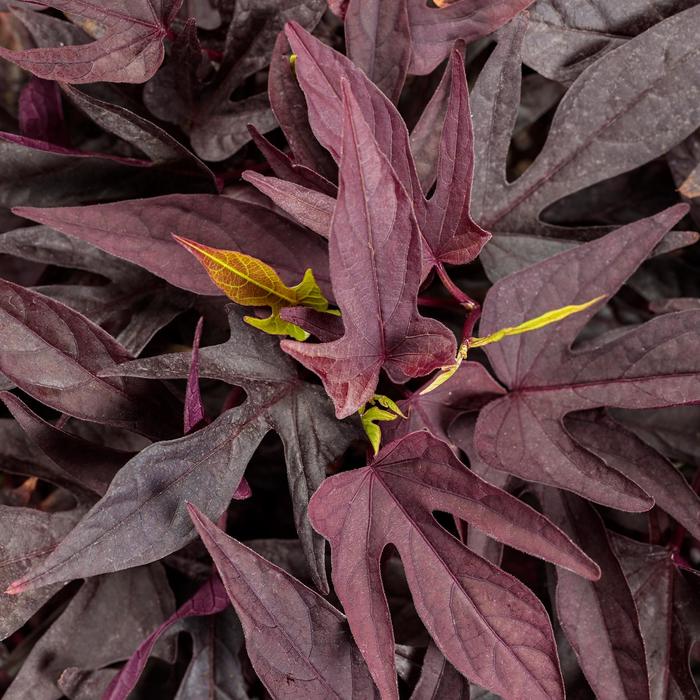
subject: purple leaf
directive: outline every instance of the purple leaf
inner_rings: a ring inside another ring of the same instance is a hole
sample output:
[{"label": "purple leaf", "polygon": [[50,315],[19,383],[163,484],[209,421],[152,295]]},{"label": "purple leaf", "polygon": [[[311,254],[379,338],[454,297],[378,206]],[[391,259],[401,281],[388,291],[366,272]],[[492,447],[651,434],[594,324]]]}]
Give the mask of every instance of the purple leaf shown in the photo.
[{"label": "purple leaf", "polygon": [[596,454],[612,468],[619,471],[639,485],[654,498],[655,504],[667,512],[696,538],[700,538],[700,498],[676,468],[653,449],[603,412],[580,412],[565,418],[565,426],[577,443]]},{"label": "purple leaf", "polygon": [[546,519],[516,499],[472,474],[456,459],[448,447],[425,432],[417,432],[385,446],[368,467],[328,478],[311,500],[309,511],[313,526],[331,542],[334,587],[348,617],[351,629],[384,698],[398,698],[393,660],[394,640],[380,573],[380,556],[389,543],[398,548],[416,609],[432,638],[451,663],[466,677],[509,698],[564,698],[550,623],[539,600],[518,581],[472,553],[433,520],[432,511],[448,512],[510,545],[554,561],[593,579],[599,575],[598,568]]},{"label": "purple leaf", "polygon": [[82,419],[129,429],[151,436],[173,435],[175,422],[172,414],[171,399],[163,387],[129,379],[97,377],[98,372],[130,359],[129,355],[111,336],[71,309],[42,295],[5,281],[0,281],[0,370],[20,388],[41,402],[57,410]]},{"label": "purple leaf", "polygon": [[411,377],[422,376],[452,361],[456,351],[455,340],[451,333],[439,322],[420,316],[416,304],[421,268],[419,233],[410,200],[373,136],[346,84],[344,141],[338,200],[333,218],[330,246],[330,261],[334,292],[342,314],[345,333],[338,341],[314,345],[284,340],[281,347],[319,375],[336,408],[336,414],[340,419],[350,415],[374,395],[382,366],[394,381],[405,382]]},{"label": "purple leaf", "polygon": [[201,337],[203,326],[204,318],[200,317],[197,325],[195,331],[192,349],[192,353],[186,388],[184,418],[184,433],[186,434],[190,432],[206,419],[199,386],[199,354]]},{"label": "purple leaf", "polygon": [[598,700],[649,700],[649,684],[643,644],[636,607],[622,570],[611,547],[601,518],[585,501],[571,494],[550,488],[540,490],[544,512],[576,542],[600,566],[602,573],[599,581],[588,581],[566,571],[557,571],[556,604],[559,621]]},{"label": "purple leaf", "polygon": [[136,685],[157,642],[175,623],[186,618],[194,616],[210,616],[225,610],[230,605],[225,590],[219,577],[214,575],[190,598],[148,636],[143,640],[116,677],[112,681],[101,700],[125,700]]},{"label": "purple leaf", "polygon": [[323,241],[269,210],[260,206],[222,196],[198,195],[171,195],[143,200],[132,200],[103,205],[52,209],[16,208],[18,215],[46,224],[57,230],[89,242],[110,253],[139,265],[176,286],[201,294],[221,294],[200,264],[172,238],[172,232],[185,235],[197,242],[225,249],[235,249],[263,260],[277,271],[285,282],[296,283],[307,267],[312,267],[316,279],[325,292],[329,286],[327,255]]},{"label": "purple leaf", "polygon": [[336,200],[328,195],[290,181],[268,176],[261,175],[252,171],[246,171],[242,178],[250,183],[267,196],[278,206],[293,217],[293,219],[325,238],[329,238],[332,218]]},{"label": "purple leaf", "polygon": [[366,74],[378,88],[382,90],[392,102],[397,103],[404,83],[411,56],[411,41],[407,8],[407,0],[397,0],[387,3],[380,0],[352,0],[345,16],[345,36],[348,56],[352,62]]},{"label": "purple leaf", "polygon": [[182,162],[201,175],[215,183],[215,176],[203,162],[160,127],[126,108],[94,97],[70,85],[63,85],[62,88],[72,103],[82,111],[104,130],[130,143],[145,154],[153,163],[173,163]]},{"label": "purple leaf", "polygon": [[96,670],[127,658],[140,641],[165,619],[174,609],[174,600],[161,564],[155,564],[87,581],[61,614],[34,646],[19,672],[3,697],[13,700],[22,700],[28,697],[38,700],[59,700],[64,694],[55,683],[66,668],[77,667],[83,670]]},{"label": "purple leaf", "polygon": [[[472,94],[476,150],[473,207],[476,220],[496,236],[515,234],[573,239],[601,235],[601,228],[572,229],[545,223],[540,214],[558,200],[620,174],[630,171],[662,155],[700,126],[700,110],[692,95],[700,78],[700,54],[694,52],[692,38],[700,21],[700,8],[694,6],[659,23],[598,60],[575,81],[558,106],[544,146],[530,167],[513,182],[506,182],[506,160],[519,100],[521,73],[520,50],[527,23],[525,18],[518,18],[507,29],[478,79]],[[492,279],[503,275],[499,262],[500,255],[495,255],[486,265]],[[510,249],[523,243],[514,239],[505,248]]]},{"label": "purple leaf", "polygon": [[246,648],[254,668],[268,690],[274,697],[291,700],[303,696],[312,700],[326,700],[330,698],[375,697],[376,689],[347,630],[344,616],[320,596],[285,572],[221,531],[194,506],[188,504],[190,515],[218,570],[230,599],[240,619],[246,639]]},{"label": "purple leaf", "polygon": [[290,62],[290,48],[284,33],[280,31],[273,47],[268,80],[268,91],[271,108],[288,142],[296,162],[319,173],[330,180],[335,180],[335,166],[327,153],[316,140],[307,118],[307,109],[304,95],[292,70]]},{"label": "purple leaf", "polygon": [[533,0],[457,0],[453,2],[445,2],[443,7],[431,8],[422,0],[409,0],[408,5],[410,29],[412,42],[412,61],[409,69],[410,73],[422,75],[429,73],[447,56],[454,41],[460,39],[468,43],[493,32],[510,20],[522,10],[532,4]]},{"label": "purple leaf", "polygon": [[569,84],[584,70],[598,60],[606,53],[622,45],[627,41],[665,18],[695,5],[694,0],[675,0],[652,7],[643,0],[625,0],[609,7],[599,0],[574,0],[563,5],[553,0],[538,0],[530,10],[528,30],[523,48],[523,61],[542,75],[557,81]]},{"label": "purple leaf", "polygon": [[[426,203],[418,177],[410,146],[408,132],[402,118],[390,100],[359,70],[346,58],[323,44],[291,22],[286,29],[288,39],[298,57],[295,64],[297,76],[306,96],[311,126],[317,138],[338,162],[340,157],[345,119],[341,86],[343,79],[348,81],[350,90],[377,144],[377,148],[388,160],[398,180],[406,190],[413,204],[422,242],[423,261],[422,278],[426,277],[432,267],[441,263],[463,263],[472,261],[488,238],[488,234],[474,224],[469,215],[472,162],[469,155],[472,139],[466,80],[460,54],[456,52],[451,62],[451,91],[449,109],[441,139],[440,175],[442,180],[436,196]],[[456,179],[448,188],[450,176]]]},{"label": "purple leaf", "polygon": [[[141,451],[117,473],[107,492],[48,559],[15,584],[15,590],[32,589],[53,582],[95,575],[155,561],[181,548],[193,539],[194,532],[183,503],[187,498],[214,519],[224,513],[254,451],[268,432],[277,431],[285,446],[288,476],[297,530],[313,571],[315,583],[325,590],[325,547],[322,539],[312,532],[306,513],[309,497],[322,482],[327,465],[342,454],[357,434],[355,426],[337,422],[320,387],[299,380],[294,364],[280,352],[275,339],[244,324],[238,309],[230,308],[231,338],[225,344],[200,349],[200,375],[243,387],[249,398],[245,403],[222,414],[211,425],[177,440],[156,443]],[[144,359],[116,368],[116,372],[164,379],[188,376],[189,368],[188,352]]]},{"label": "purple leaf", "polygon": [[[28,508],[13,507],[2,505],[0,509],[0,587],[4,591],[11,581],[21,576],[35,564],[44,559],[77,522],[82,514],[82,509],[78,508],[68,511],[48,513]],[[54,585],[37,591],[25,593],[19,596],[10,596],[4,593],[0,594],[0,639],[6,639],[18,629],[39,610],[41,606],[59,590],[60,586]]]},{"label": "purple leaf", "polygon": [[325,343],[334,341],[342,337],[344,332],[344,327],[342,318],[333,314],[323,313],[307,307],[286,307],[280,310],[280,316],[285,320],[294,323],[315,337],[321,342]]},{"label": "purple leaf", "polygon": [[[562,422],[567,413],[600,407],[645,408],[691,403],[700,399],[696,353],[692,352],[700,326],[700,316],[695,312],[665,315],[608,341],[593,342],[586,350],[572,351],[571,346],[579,331],[596,312],[595,306],[539,331],[508,338],[484,348],[497,377],[509,390],[509,394],[483,407],[476,426],[475,445],[480,456],[490,466],[527,479],[563,488],[612,507],[636,511],[648,509],[653,504],[642,488],[571,439]],[[484,306],[479,335],[485,335],[507,326],[514,326],[549,309],[584,302],[603,294],[611,297],[687,209],[680,204],[653,217],[625,226],[601,239],[576,247],[499,281],[489,290]]]},{"label": "purple leaf", "polygon": [[65,145],[67,137],[62,105],[60,89],[56,83],[33,77],[22,91],[19,100],[19,121],[20,133],[29,138],[61,145]]},{"label": "purple leaf", "polygon": [[85,29],[94,32],[96,40],[88,44],[14,51],[0,47],[0,56],[13,62],[41,78],[71,83],[86,83],[104,81],[132,83],[141,83],[153,76],[163,60],[163,41],[171,22],[177,13],[182,0],[126,0],[117,7],[107,8],[84,3],[79,0],[51,0],[47,5],[80,19]]},{"label": "purple leaf", "polygon": [[420,388],[398,403],[407,419],[394,421],[383,428],[383,435],[395,438],[406,435],[411,432],[424,429],[442,441],[451,444],[452,440],[447,436],[451,425],[460,414],[471,411],[476,411],[487,403],[505,392],[503,388],[493,379],[483,365],[475,362],[468,361],[463,363],[451,379],[429,393],[421,394],[425,386]]},{"label": "purple leaf", "polygon": [[434,700],[438,698],[450,698],[450,700],[469,700],[469,686],[465,679],[452,667],[435,645],[431,643],[427,648],[423,661],[420,678],[411,696],[411,700]]},{"label": "purple leaf", "polygon": [[0,398],[30,440],[35,445],[62,470],[65,475],[82,489],[86,489],[100,496],[104,495],[112,479],[117,472],[131,457],[132,453],[118,450],[87,441],[47,422],[26,406],[18,397],[6,392],[1,392]]},{"label": "purple leaf", "polygon": [[642,635],[644,640],[651,692],[653,700],[697,700],[700,696],[689,666],[689,656],[694,644],[700,637],[700,620],[698,616],[698,586],[695,574],[686,579],[676,567],[672,558],[672,552],[665,548],[641,543],[616,535],[612,543],[628,582],[637,607]]}]

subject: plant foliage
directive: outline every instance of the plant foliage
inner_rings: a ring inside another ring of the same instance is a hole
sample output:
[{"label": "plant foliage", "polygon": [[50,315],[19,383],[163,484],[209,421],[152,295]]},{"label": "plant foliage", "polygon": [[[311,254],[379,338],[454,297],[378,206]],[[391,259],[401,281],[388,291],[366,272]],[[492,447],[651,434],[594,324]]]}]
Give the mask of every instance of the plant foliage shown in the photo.
[{"label": "plant foliage", "polygon": [[508,700],[699,700],[700,580],[700,256],[700,7],[693,1],[485,0],[133,0],[119,3],[0,1],[0,573],[1,691],[7,700],[255,699]]}]

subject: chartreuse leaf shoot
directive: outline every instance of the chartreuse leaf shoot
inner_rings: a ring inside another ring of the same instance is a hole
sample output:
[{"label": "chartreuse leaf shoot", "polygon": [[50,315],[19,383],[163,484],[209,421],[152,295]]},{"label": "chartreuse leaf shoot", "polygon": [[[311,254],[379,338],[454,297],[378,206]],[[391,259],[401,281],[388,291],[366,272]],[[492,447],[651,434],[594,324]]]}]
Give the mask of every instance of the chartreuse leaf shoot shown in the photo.
[{"label": "chartreuse leaf shoot", "polygon": [[262,319],[256,317],[246,316],[245,321],[250,325],[271,335],[287,335],[297,340],[306,340],[309,334],[298,326],[282,319],[279,314],[280,308],[292,306],[304,306],[323,312],[329,312],[329,304],[315,280],[312,270],[308,268],[301,282],[293,287],[287,286],[272,267],[255,257],[234,251],[220,249],[201,244],[174,234],[175,239],[198,259],[216,286],[235,302],[243,306],[263,307],[269,306],[271,310],[270,316]]},{"label": "chartreuse leaf shoot", "polygon": [[454,364],[442,368],[435,378],[420,394],[425,394],[429,393],[443,384],[453,376],[461,364],[466,358],[470,348],[482,347],[502,340],[506,337],[534,331],[563,320],[573,314],[583,311],[603,299],[606,295],[601,295],[584,303],[575,305],[569,305],[546,312],[539,316],[512,327],[505,327],[484,337],[472,337],[460,345]]}]

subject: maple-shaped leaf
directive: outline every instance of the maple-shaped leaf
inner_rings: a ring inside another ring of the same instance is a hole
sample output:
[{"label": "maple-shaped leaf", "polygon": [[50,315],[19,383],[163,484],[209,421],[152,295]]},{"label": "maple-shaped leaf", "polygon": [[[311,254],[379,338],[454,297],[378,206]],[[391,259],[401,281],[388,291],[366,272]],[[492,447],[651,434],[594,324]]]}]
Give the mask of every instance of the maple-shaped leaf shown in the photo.
[{"label": "maple-shaped leaf", "polygon": [[185,231],[200,244],[224,248],[235,248],[255,257],[263,259],[277,271],[284,282],[292,283],[308,268],[313,269],[317,280],[326,294],[329,290],[328,257],[324,241],[265,207],[228,197],[207,195],[168,195],[140,200],[130,200],[95,206],[48,208],[21,207],[16,209],[17,215],[45,224],[61,232],[86,241],[113,255],[129,260],[176,286],[201,294],[221,294],[202,267],[172,237],[173,233]]},{"label": "maple-shaped leaf", "polygon": [[258,259],[240,252],[219,249],[194,242],[179,236],[173,236],[177,241],[197,258],[218,288],[222,290],[230,299],[243,306],[270,307],[271,313],[267,318],[246,317],[245,321],[251,325],[270,334],[289,335],[301,341],[305,340],[308,336],[302,329],[282,319],[279,314],[281,308],[288,306],[305,306],[320,311],[327,311],[329,302],[323,295],[315,280],[311,268],[307,269],[301,282],[292,287],[285,285],[273,268]]},{"label": "maple-shaped leaf", "polygon": [[348,632],[344,616],[323,598],[287,573],[244,545],[229,537],[193,506],[188,505],[190,515],[217,568],[230,599],[240,619],[246,639],[246,649],[255,670],[273,697],[291,700],[302,696],[315,700],[376,697],[376,691],[366,667]]},{"label": "maple-shaped leaf", "polygon": [[[635,482],[632,471],[629,479],[573,440],[562,422],[568,413],[606,406],[625,408],[649,408],[697,402],[700,398],[700,362],[693,348],[700,337],[700,313],[692,311],[664,315],[610,339],[589,343],[584,350],[572,350],[571,346],[579,332],[596,311],[598,303],[554,325],[530,333],[509,337],[484,348],[498,379],[509,389],[508,394],[486,405],[479,414],[475,437],[476,450],[488,465],[524,478],[567,489],[600,503],[625,510],[647,510],[653,501]],[[599,295],[612,296],[688,209],[679,204],[655,216],[621,228],[600,239],[559,254],[499,281],[487,292],[479,334],[486,335],[505,326],[513,326],[556,305],[582,303]],[[605,439],[593,433],[588,440]]]},{"label": "maple-shaped leaf", "polygon": [[451,47],[455,40],[461,39],[468,43],[495,31],[533,3],[534,0],[443,0],[434,3],[438,7],[431,7],[422,0],[409,0],[408,7],[412,51],[409,72],[422,75],[429,73],[447,56]]},{"label": "maple-shaped leaf", "polygon": [[634,541],[619,535],[612,535],[612,543],[635,600],[645,647],[651,695],[654,700],[698,700],[700,694],[689,665],[689,656],[694,646],[700,638],[700,618],[699,612],[700,589],[695,571],[686,577],[676,566],[672,551],[664,547]]},{"label": "maple-shaped leaf", "polygon": [[432,268],[443,263],[466,263],[475,258],[490,236],[473,222],[469,212],[473,163],[471,121],[463,62],[459,50],[454,50],[450,62],[450,98],[441,134],[437,189],[431,199],[426,201],[418,176],[405,123],[395,106],[368,77],[345,57],[319,41],[292,22],[286,26],[287,37],[297,56],[295,70],[309,107],[309,122],[318,141],[339,161],[343,142],[344,109],[341,83],[345,79],[377,143],[378,148],[386,157],[412,200],[421,235],[423,255],[422,278],[426,277]]},{"label": "maple-shaped leaf", "polygon": [[521,72],[521,44],[527,28],[527,17],[518,17],[505,29],[493,54],[480,74],[471,96],[475,131],[475,171],[472,208],[476,220],[494,236],[482,259],[492,280],[514,269],[503,262],[519,256],[534,262],[561,250],[561,240],[589,240],[606,232],[605,226],[573,228],[543,222],[542,212],[563,198],[639,167],[660,156],[700,126],[700,110],[693,95],[700,85],[700,55],[695,51],[693,39],[700,25],[700,7],[696,5],[659,23],[599,59],[579,76],[559,103],[542,150],[522,175],[510,183],[506,178],[506,161],[520,100]]},{"label": "maple-shaped leaf", "polygon": [[650,700],[649,683],[643,642],[635,602],[622,570],[613,550],[601,518],[588,503],[572,494],[552,488],[543,487],[538,490],[544,513],[573,539],[601,567],[601,578],[597,581],[587,581],[566,571],[557,571],[555,600],[559,621],[576,655],[588,682],[599,700]]},{"label": "maple-shaped leaf", "polygon": [[[244,403],[223,413],[214,422],[198,431],[172,441],[154,443],[132,458],[116,475],[104,497],[90,511],[47,560],[14,585],[16,591],[117,570],[154,561],[180,549],[194,538],[194,531],[183,504],[186,498],[213,518],[218,518],[225,510],[240,483],[249,460],[266,434],[274,429],[283,441],[296,526],[318,587],[325,588],[325,547],[322,539],[311,528],[306,513],[309,497],[322,482],[327,465],[343,453],[358,433],[355,425],[337,421],[321,388],[300,379],[294,363],[280,351],[277,340],[246,325],[235,307],[228,309],[232,337],[224,344],[199,349],[199,375],[242,387],[249,397]],[[185,352],[136,360],[114,369],[116,374],[163,379],[188,377],[191,353]]]},{"label": "maple-shaped leaf", "polygon": [[78,0],[50,0],[44,4],[65,13],[96,39],[88,44],[40,48],[16,51],[0,47],[0,56],[13,62],[41,78],[69,83],[87,83],[103,81],[130,83],[143,83],[155,74],[163,59],[164,53],[163,40],[183,0],[125,0],[117,5],[96,5]]},{"label": "maple-shaped leaf", "polygon": [[81,419],[133,430],[149,436],[167,437],[178,433],[172,398],[164,387],[127,379],[98,377],[98,372],[130,359],[130,355],[108,334],[79,313],[47,297],[7,281],[0,280],[0,370],[21,389],[42,403],[64,413]]},{"label": "maple-shaped leaf", "polygon": [[333,287],[344,325],[344,337],[330,343],[310,344],[282,340],[283,349],[320,376],[340,418],[351,415],[373,396],[383,367],[393,381],[404,382],[412,377],[421,376],[453,360],[456,350],[455,340],[450,331],[439,322],[421,316],[416,308],[421,266],[419,231],[409,197],[377,143],[356,101],[344,82],[345,125],[343,131],[343,156],[341,161],[338,200],[334,214],[330,242],[330,262]]},{"label": "maple-shaped leaf", "polygon": [[398,549],[417,612],[434,640],[450,662],[467,678],[512,700],[523,698],[564,698],[550,623],[540,602],[523,584],[471,552],[438,524],[431,513],[438,511],[450,513],[503,542],[566,567],[594,580],[599,574],[597,566],[580,552],[561,531],[533,509],[473,474],[458,461],[448,446],[421,430],[385,446],[369,466],[328,478],[310,501],[309,513],[313,526],[331,542],[334,587],[348,617],[350,627],[384,699],[398,698],[393,658],[394,638],[386,599],[382,587],[380,563],[383,550],[390,544]]}]

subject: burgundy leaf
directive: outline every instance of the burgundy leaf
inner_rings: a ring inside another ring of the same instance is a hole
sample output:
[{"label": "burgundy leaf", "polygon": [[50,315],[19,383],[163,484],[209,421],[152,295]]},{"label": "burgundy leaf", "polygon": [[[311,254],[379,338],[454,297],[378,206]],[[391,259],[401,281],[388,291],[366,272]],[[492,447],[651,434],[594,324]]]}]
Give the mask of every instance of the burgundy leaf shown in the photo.
[{"label": "burgundy leaf", "polygon": [[435,645],[431,643],[427,648],[422,666],[420,679],[411,696],[411,700],[434,700],[438,698],[450,698],[450,700],[469,700],[469,686],[465,679],[452,667]]},{"label": "burgundy leaf", "polygon": [[174,607],[174,600],[163,569],[160,563],[88,580],[58,618],[35,645],[4,696],[10,700],[23,700],[28,697],[38,700],[58,700],[64,696],[57,684],[60,675],[66,668],[77,667],[83,670],[96,670],[127,658],[136,645],[171,613]]},{"label": "burgundy leaf", "polygon": [[133,454],[87,441],[47,422],[35,413],[13,394],[2,392],[0,398],[30,440],[70,478],[75,484],[100,496],[104,495],[113,476]]},{"label": "burgundy leaf", "polygon": [[440,171],[441,182],[436,195],[427,203],[424,197],[411,151],[406,125],[391,101],[359,70],[348,60],[291,23],[286,28],[288,38],[298,58],[295,64],[298,78],[307,100],[310,124],[317,138],[339,162],[343,139],[344,111],[341,84],[344,79],[348,81],[350,90],[377,143],[377,148],[387,159],[412,201],[420,231],[423,251],[422,279],[426,277],[432,267],[441,263],[463,263],[471,261],[479,252],[488,238],[488,234],[478,227],[469,216],[472,167],[470,152],[472,147],[471,126],[465,75],[460,53],[455,51],[451,63],[451,90],[449,108],[441,138]]},{"label": "burgundy leaf", "polygon": [[17,208],[18,215],[46,224],[62,232],[87,241],[114,255],[134,262],[179,287],[201,294],[221,294],[200,264],[172,238],[172,232],[185,235],[197,242],[225,249],[233,249],[263,260],[277,271],[285,282],[296,284],[307,268],[312,267],[316,279],[325,291],[329,288],[327,255],[323,241],[269,210],[257,205],[229,198],[204,195],[171,195],[143,200],[132,200],[102,205],[53,209]]},{"label": "burgundy leaf", "polygon": [[523,61],[542,75],[567,84],[572,82],[580,73],[606,53],[620,46],[633,37],[665,18],[695,5],[694,0],[675,0],[659,5],[651,6],[643,0],[626,0],[609,7],[599,0],[574,0],[565,4],[550,0],[538,0],[530,10],[528,30],[523,48]]},{"label": "burgundy leaf", "polygon": [[[593,342],[586,350],[572,351],[570,346],[581,329],[597,310],[595,305],[550,327],[509,338],[484,348],[498,379],[508,387],[509,394],[487,405],[479,415],[475,439],[477,451],[488,465],[527,479],[564,488],[601,503],[626,510],[647,510],[652,502],[640,486],[616,470],[608,468],[604,461],[576,443],[565,429],[563,419],[569,412],[600,407],[645,408],[692,403],[700,398],[696,352],[691,351],[700,330],[700,316],[696,311],[665,315],[608,341]],[[600,295],[612,296],[686,210],[682,204],[655,216],[623,227],[601,239],[576,247],[499,281],[488,291],[479,334],[486,335],[506,326],[514,326],[549,309],[587,301]]]},{"label": "burgundy leaf", "polygon": [[644,640],[651,692],[653,700],[697,700],[700,696],[689,666],[689,655],[694,643],[700,638],[700,619],[698,615],[698,586],[695,574],[686,580],[674,564],[672,552],[662,547],[636,542],[620,536],[616,536],[611,540],[634,597],[638,612],[642,635]]},{"label": "burgundy leaf", "polygon": [[13,62],[41,78],[71,83],[86,83],[104,81],[132,83],[142,83],[149,79],[157,70],[163,59],[163,41],[171,22],[179,10],[182,0],[126,0],[116,7],[102,7],[75,0],[51,0],[47,5],[80,19],[85,29],[94,32],[96,40],[88,44],[14,51],[0,47],[0,56]]},{"label": "burgundy leaf", "polygon": [[173,163],[182,162],[198,173],[215,183],[215,176],[203,162],[160,127],[126,108],[94,97],[68,84],[61,87],[72,102],[103,129],[130,143],[144,153],[153,163]]},{"label": "burgundy leaf", "polygon": [[566,571],[557,571],[556,600],[558,618],[592,689],[599,700],[649,700],[649,683],[643,644],[636,607],[622,570],[610,545],[603,522],[596,512],[586,502],[572,494],[549,488],[543,488],[540,493],[544,512],[576,542],[600,566],[602,573],[599,581],[588,581]]},{"label": "burgundy leaf", "polygon": [[[77,522],[84,511],[78,508],[68,511],[49,513],[29,508],[12,507],[3,505],[0,508],[0,587],[4,590],[11,581],[21,576],[35,564],[44,559]],[[19,596],[0,595],[0,639],[5,639],[22,626],[61,586],[54,585],[37,591],[25,593]]]},{"label": "burgundy leaf", "polygon": [[326,700],[330,698],[376,697],[376,689],[348,632],[344,616],[320,596],[285,572],[221,531],[194,506],[188,505],[190,515],[218,570],[230,599],[241,621],[246,639],[246,649],[257,674],[274,697],[291,700],[303,696],[312,700]]},{"label": "burgundy leaf", "polygon": [[441,3],[442,7],[431,8],[422,0],[409,0],[408,5],[410,29],[412,42],[412,61],[409,69],[411,73],[423,75],[429,73],[447,56],[454,41],[460,39],[468,43],[493,32],[510,20],[522,10],[532,4],[533,0],[459,0]]},{"label": "burgundy leaf", "polygon": [[34,139],[62,145],[66,143],[66,131],[59,87],[55,82],[43,80],[39,78],[33,77],[22,91],[19,101],[19,125],[21,133],[25,136]]},{"label": "burgundy leaf", "polygon": [[250,171],[245,171],[243,178],[272,200],[278,206],[293,217],[293,219],[325,238],[329,238],[332,218],[336,200],[326,194],[296,183],[274,177],[266,176]]},{"label": "burgundy leaf", "polygon": [[[598,60],[575,81],[558,106],[544,146],[532,165],[513,182],[506,182],[506,159],[518,108],[521,74],[521,46],[527,23],[524,18],[519,18],[509,27],[480,75],[472,95],[476,151],[473,206],[476,221],[496,236],[514,234],[572,239],[600,236],[600,227],[572,229],[543,222],[540,213],[560,199],[620,174],[630,171],[662,155],[700,126],[700,110],[692,95],[700,75],[700,54],[694,51],[692,39],[700,22],[700,7],[694,6],[659,23]],[[500,265],[500,252],[493,247],[487,265],[489,275],[494,279],[503,275]],[[513,240],[504,245],[507,251],[523,245],[523,241]]]},{"label": "burgundy leaf", "polygon": [[191,616],[211,616],[224,610],[230,605],[225,590],[219,577],[214,575],[189,599],[147,637],[143,640],[116,677],[111,682],[102,700],[125,700],[136,685],[144,669],[152,651],[158,640],[177,622]]},{"label": "burgundy leaf", "polygon": [[332,342],[342,337],[344,332],[344,325],[341,317],[335,315],[317,311],[308,307],[283,307],[280,312],[280,316],[285,320],[294,323],[315,337],[321,342]]},{"label": "burgundy leaf", "polygon": [[304,95],[292,70],[290,62],[291,51],[284,32],[280,32],[273,47],[268,80],[268,92],[271,108],[288,142],[296,162],[317,172],[331,180],[335,179],[335,167],[327,153],[316,140],[307,118],[307,109]]},{"label": "burgundy leaf", "polygon": [[671,515],[695,537],[700,539],[700,498],[676,468],[648,445],[603,412],[582,412],[566,417],[565,426],[577,443],[596,454],[612,468],[619,471],[639,485],[654,498],[655,504]]},{"label": "burgundy leaf", "polygon": [[385,446],[368,467],[328,478],[310,501],[309,513],[314,527],[331,542],[334,585],[356,640],[384,697],[398,698],[393,660],[394,639],[380,572],[380,556],[389,543],[398,549],[417,611],[431,636],[450,662],[466,677],[510,699],[524,697],[563,698],[563,691],[550,623],[539,600],[517,580],[472,553],[433,520],[432,511],[448,512],[510,545],[564,565],[591,579],[600,575],[594,563],[582,555],[561,532],[534,510],[474,475],[459,462],[448,447],[425,432],[417,432]]},{"label": "burgundy leaf", "polygon": [[[13,585],[16,591],[127,568],[154,561],[180,549],[194,538],[194,531],[183,504],[187,498],[214,519],[224,513],[254,452],[266,434],[274,429],[284,442],[290,491],[294,507],[295,523],[317,585],[325,590],[325,544],[311,529],[306,512],[309,498],[324,478],[327,465],[342,454],[357,434],[355,426],[337,422],[320,387],[301,381],[292,362],[279,350],[277,340],[243,323],[239,309],[230,306],[231,338],[225,344],[200,349],[200,375],[243,387],[250,398],[241,405],[227,411],[207,427],[177,440],[156,443],[141,451],[118,472],[105,495],[45,562]],[[115,372],[162,379],[188,376],[190,362],[188,352],[138,360],[116,368]]]},{"label": "burgundy leaf", "polygon": [[193,649],[192,657],[174,700],[207,700],[220,697],[224,700],[252,700],[248,693],[245,673],[242,667],[241,658],[244,654],[244,638],[240,623],[226,598],[227,610],[214,616],[188,618],[180,625],[192,638]]},{"label": "burgundy leaf", "polygon": [[204,318],[200,316],[195,332],[192,349],[192,353],[186,388],[184,418],[184,433],[187,434],[205,420],[205,415],[199,385],[199,354],[201,337],[203,326]]},{"label": "burgundy leaf", "polygon": [[411,56],[411,43],[407,5],[407,0],[397,0],[387,3],[380,0],[352,0],[345,16],[345,35],[348,57],[359,68],[382,90],[392,102],[397,103],[403,86]]},{"label": "burgundy leaf", "polygon": [[125,350],[109,335],[82,316],[67,307],[44,296],[5,281],[0,281],[0,370],[19,387],[41,402],[57,410],[82,419],[130,429],[151,436],[174,435],[175,418],[172,414],[172,401],[163,387],[129,379],[97,377],[98,372],[130,359]]},{"label": "burgundy leaf", "polygon": [[399,437],[415,431],[425,429],[439,439],[448,444],[452,442],[448,434],[451,424],[462,413],[476,410],[506,391],[493,379],[483,365],[475,362],[468,361],[463,363],[451,379],[432,391],[422,394],[421,392],[427,385],[413,392],[398,404],[407,418],[403,420],[396,420],[382,428],[385,436]]},{"label": "burgundy leaf", "polygon": [[450,55],[450,93],[442,133],[437,167],[435,192],[427,204],[426,221],[423,225],[433,265],[441,263],[464,264],[476,258],[491,236],[474,222],[469,212],[473,174],[473,139],[468,87],[461,52],[455,48]]},{"label": "burgundy leaf", "polygon": [[420,316],[416,304],[421,268],[419,233],[410,199],[376,142],[345,82],[345,121],[338,201],[333,218],[330,246],[330,261],[334,292],[341,311],[345,330],[343,337],[336,341],[314,345],[284,340],[282,348],[318,374],[336,406],[336,414],[340,419],[350,415],[374,395],[382,366],[394,381],[403,382],[451,362],[456,352],[454,337],[441,323]]}]

